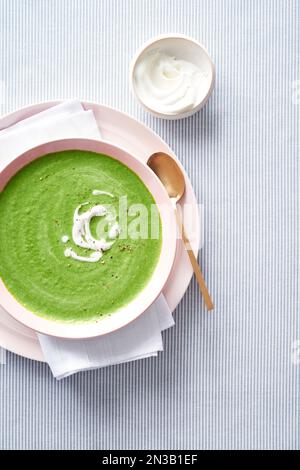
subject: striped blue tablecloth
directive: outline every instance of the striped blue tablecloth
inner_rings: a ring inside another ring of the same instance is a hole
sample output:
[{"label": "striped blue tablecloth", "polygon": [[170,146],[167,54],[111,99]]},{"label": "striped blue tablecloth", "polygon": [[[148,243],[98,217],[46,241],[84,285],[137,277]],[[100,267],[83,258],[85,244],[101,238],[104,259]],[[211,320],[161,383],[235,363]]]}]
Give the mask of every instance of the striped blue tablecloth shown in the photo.
[{"label": "striped blue tablecloth", "polygon": [[[205,203],[205,247],[201,255],[201,262],[216,305],[215,313],[207,314],[202,307],[198,290],[194,280],[175,314],[176,326],[165,334],[165,352],[157,358],[81,374],[59,383],[53,379],[47,366],[7,353],[6,364],[0,367],[0,448],[96,449],[137,448],[220,449],[299,448],[299,371],[297,347],[300,336],[298,293],[298,180],[300,84],[300,2],[296,0],[67,0],[0,0],[0,90],[2,114],[30,103],[44,100],[77,97],[104,103],[128,112],[150,126],[164,138],[178,154],[192,180],[200,202]],[[186,120],[176,122],[160,121],[145,114],[132,99],[128,84],[128,67],[130,58],[141,43],[154,35],[162,32],[179,32],[191,35],[205,44],[215,61],[217,73],[216,90],[207,107],[200,113]]]}]

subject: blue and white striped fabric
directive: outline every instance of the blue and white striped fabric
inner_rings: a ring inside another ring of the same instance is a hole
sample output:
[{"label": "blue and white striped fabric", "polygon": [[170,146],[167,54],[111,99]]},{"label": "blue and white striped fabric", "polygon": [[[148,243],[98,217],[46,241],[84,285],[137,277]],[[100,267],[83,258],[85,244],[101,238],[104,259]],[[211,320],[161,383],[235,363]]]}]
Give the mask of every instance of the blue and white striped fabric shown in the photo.
[{"label": "blue and white striped fabric", "polygon": [[[3,114],[29,103],[51,99],[78,97],[111,105],[128,112],[149,125],[165,139],[177,153],[190,175],[200,202],[205,204],[205,246],[201,255],[201,262],[216,305],[213,315],[204,311],[194,280],[175,314],[176,326],[165,334],[165,352],[156,358],[80,374],[57,384],[47,366],[6,353],[6,365],[0,365],[0,448],[5,449],[118,449],[146,448],[209,449],[299,449],[299,376],[300,370],[294,348],[300,338],[300,324],[298,290],[298,216],[300,73],[299,63],[300,25],[300,2],[295,0],[53,0],[0,0],[0,92]],[[144,40],[162,32],[179,32],[191,35],[205,44],[215,61],[217,73],[216,89],[207,107],[200,113],[186,120],[174,122],[160,121],[145,114],[134,101],[129,91],[128,70],[130,58]]]}]

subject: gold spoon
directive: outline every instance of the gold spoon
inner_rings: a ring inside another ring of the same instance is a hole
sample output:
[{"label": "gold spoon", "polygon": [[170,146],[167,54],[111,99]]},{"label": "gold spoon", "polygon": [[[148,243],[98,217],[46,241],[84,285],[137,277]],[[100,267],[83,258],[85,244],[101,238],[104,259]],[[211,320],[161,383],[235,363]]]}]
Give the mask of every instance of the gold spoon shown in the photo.
[{"label": "gold spoon", "polygon": [[208,310],[212,310],[214,307],[203,276],[189,241],[185,233],[179,212],[177,208],[177,204],[182,197],[185,191],[185,180],[182,171],[173,158],[167,154],[162,152],[158,152],[151,155],[148,160],[147,164],[159,178],[165,187],[169,196],[175,202],[175,210],[177,223],[185,246],[188,254],[205,303]]}]

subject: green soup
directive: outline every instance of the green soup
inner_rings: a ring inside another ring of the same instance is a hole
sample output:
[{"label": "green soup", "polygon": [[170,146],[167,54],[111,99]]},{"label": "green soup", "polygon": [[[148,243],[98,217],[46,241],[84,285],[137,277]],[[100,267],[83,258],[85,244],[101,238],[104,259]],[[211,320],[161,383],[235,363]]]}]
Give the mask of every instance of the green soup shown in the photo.
[{"label": "green soup", "polygon": [[[40,158],[23,168],[13,177],[0,195],[0,275],[7,288],[19,302],[38,315],[54,320],[72,322],[96,319],[112,313],[130,302],[148,282],[156,266],[161,250],[161,225],[157,209],[152,196],[139,177],[124,165],[109,156],[74,150],[51,154]],[[99,240],[105,244],[99,249]],[[155,223],[159,228],[153,231]],[[140,214],[145,210],[143,219]]]}]

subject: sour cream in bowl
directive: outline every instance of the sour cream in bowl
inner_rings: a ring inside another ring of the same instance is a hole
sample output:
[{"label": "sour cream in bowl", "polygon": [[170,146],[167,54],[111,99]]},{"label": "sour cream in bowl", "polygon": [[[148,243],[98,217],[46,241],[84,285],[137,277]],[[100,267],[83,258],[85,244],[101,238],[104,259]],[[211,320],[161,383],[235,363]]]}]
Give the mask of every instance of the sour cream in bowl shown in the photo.
[{"label": "sour cream in bowl", "polygon": [[183,35],[165,35],[154,38],[144,45],[137,53],[132,62],[130,70],[130,77],[134,94],[145,109],[157,117],[168,119],[176,119],[186,117],[196,112],[205,105],[214,88],[215,76],[214,66],[207,52],[198,42]]}]

